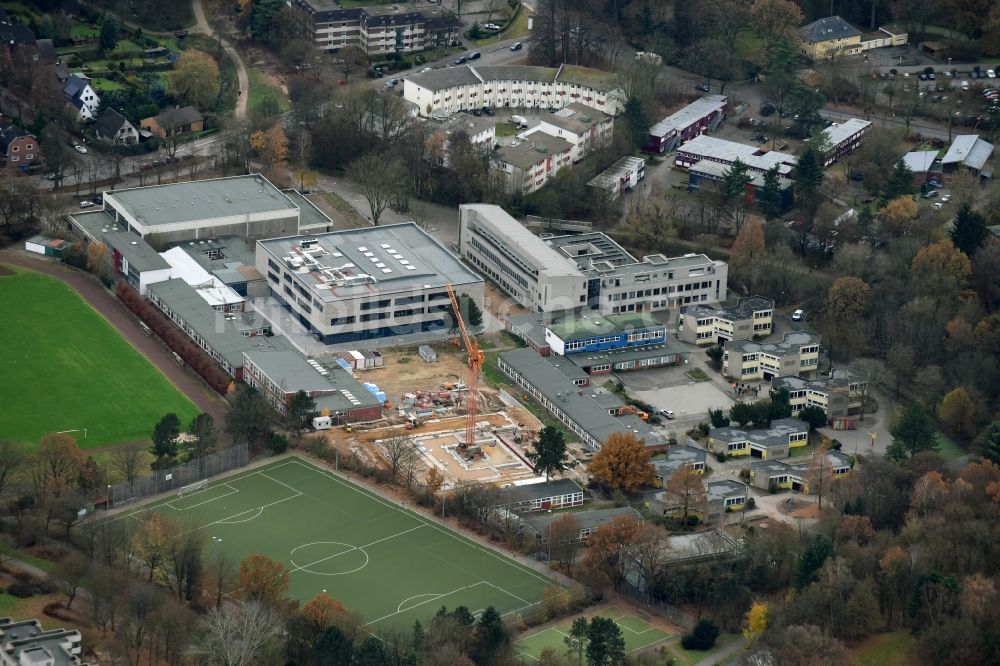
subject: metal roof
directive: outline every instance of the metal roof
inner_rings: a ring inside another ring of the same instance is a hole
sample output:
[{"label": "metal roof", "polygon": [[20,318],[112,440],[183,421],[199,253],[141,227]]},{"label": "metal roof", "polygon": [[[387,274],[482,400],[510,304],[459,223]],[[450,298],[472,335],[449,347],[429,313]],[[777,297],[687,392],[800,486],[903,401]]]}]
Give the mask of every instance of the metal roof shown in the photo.
[{"label": "metal roof", "polygon": [[517,145],[511,144],[503,146],[495,152],[496,159],[522,169],[528,169],[553,156],[557,156],[570,151],[573,146],[570,142],[541,130],[536,130],[529,135],[525,135],[519,138]]},{"label": "metal roof", "polygon": [[597,175],[588,182],[588,185],[602,186],[607,187],[612,185],[617,186],[620,180],[626,173],[643,168],[646,161],[642,158],[631,156],[627,156],[621,158],[612,165]]},{"label": "metal roof", "polygon": [[106,191],[104,195],[107,204],[122,210],[147,227],[192,221],[266,213],[281,214],[298,217],[298,209],[280,190],[259,174],[239,176]]},{"label": "metal roof", "polygon": [[729,321],[738,321],[752,318],[755,312],[774,309],[774,301],[763,297],[751,296],[737,300],[737,304],[728,306],[694,305],[683,307],[681,311],[685,315],[697,317],[714,317]]},{"label": "metal roof", "polygon": [[286,350],[249,350],[244,352],[244,356],[285,393],[295,393],[302,390],[314,396],[325,408],[335,411],[377,406],[382,403],[349,373],[338,366],[322,366],[322,372],[297,351],[288,349]]},{"label": "metal roof", "polygon": [[691,465],[699,463],[705,464],[707,453],[703,448],[685,444],[676,446],[669,447],[666,452],[665,458],[651,460],[658,477],[667,478],[679,468],[685,465]]},{"label": "metal roof", "polygon": [[267,253],[272,260],[291,269],[311,291],[313,297],[326,302],[369,295],[443,287],[449,282],[458,285],[482,282],[482,278],[475,274],[445,247],[415,224],[410,222],[311,235],[303,235],[259,240],[257,247]]},{"label": "metal roof", "polygon": [[735,427],[710,428],[710,438],[725,442],[732,442],[747,441],[763,447],[788,444],[790,435],[795,434],[809,433],[809,424],[796,418],[785,418],[772,421],[770,427],[759,429],[747,429]]},{"label": "metal roof", "polygon": [[668,116],[651,127],[649,135],[663,138],[674,132],[681,132],[689,126],[698,122],[707,116],[725,107],[727,103],[727,97],[723,95],[705,95],[676,112]]},{"label": "metal roof", "polygon": [[782,175],[788,174],[797,160],[796,156],[778,151],[769,151],[762,153],[758,147],[738,143],[702,134],[677,148],[678,154],[683,153],[703,159],[712,159],[720,161],[734,162],[738,159],[752,169],[766,171],[777,165]]},{"label": "metal roof", "polygon": [[978,135],[961,135],[956,137],[942,160],[943,165],[958,163],[978,171],[982,169],[992,153],[994,148],[993,144],[980,139]]},{"label": "metal roof", "polygon": [[539,500],[557,496],[578,493],[582,493],[583,489],[574,481],[570,479],[558,479],[545,482],[518,486],[511,486],[500,489],[495,500],[498,505],[503,505],[528,501]]},{"label": "metal roof", "polygon": [[906,153],[902,158],[902,160],[912,173],[917,174],[925,173],[929,171],[937,158],[939,153],[934,149],[929,151],[915,151]]},{"label": "metal roof", "polygon": [[833,149],[858,133],[871,127],[872,122],[856,118],[851,118],[846,121],[839,123],[835,123],[824,129],[822,133]]}]

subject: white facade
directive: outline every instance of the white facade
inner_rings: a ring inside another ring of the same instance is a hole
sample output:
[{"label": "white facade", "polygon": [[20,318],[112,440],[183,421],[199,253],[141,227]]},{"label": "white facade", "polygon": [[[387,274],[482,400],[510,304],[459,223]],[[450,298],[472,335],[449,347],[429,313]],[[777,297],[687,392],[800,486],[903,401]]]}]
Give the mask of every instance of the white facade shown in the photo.
[{"label": "white facade", "polygon": [[614,201],[623,193],[629,191],[645,178],[645,159],[631,156],[627,156],[622,158],[610,167],[596,176],[588,182],[588,186],[599,188],[605,192],[610,201]]},{"label": "white facade", "polygon": [[613,118],[579,103],[575,103],[547,116],[542,116],[539,125],[521,133],[519,137],[526,138],[537,132],[542,132],[564,139],[572,145],[571,158],[574,163],[581,160],[592,151],[608,145],[613,137]]},{"label": "white facade", "polygon": [[498,206],[482,204],[465,204],[460,206],[460,235],[459,242],[461,254],[474,268],[522,306],[536,312],[549,312],[578,309],[586,303],[587,279],[575,265],[557,253]]},{"label": "white facade", "polygon": [[543,132],[537,132],[529,136],[502,147],[493,154],[491,166],[505,177],[509,191],[528,194],[541,188],[562,169],[571,167],[573,146],[567,141]]},{"label": "white facade", "polygon": [[[404,80],[404,99],[417,105],[421,115],[429,115],[437,111],[453,112],[485,107],[540,108],[561,108],[576,102],[613,116],[618,115],[624,107],[626,97],[622,89],[609,81],[609,74],[595,70],[585,70],[594,74],[594,84],[587,84],[583,78],[564,76],[565,65],[557,69],[525,66],[505,68],[464,66],[412,75]],[[497,75],[517,78],[496,78]]]}]

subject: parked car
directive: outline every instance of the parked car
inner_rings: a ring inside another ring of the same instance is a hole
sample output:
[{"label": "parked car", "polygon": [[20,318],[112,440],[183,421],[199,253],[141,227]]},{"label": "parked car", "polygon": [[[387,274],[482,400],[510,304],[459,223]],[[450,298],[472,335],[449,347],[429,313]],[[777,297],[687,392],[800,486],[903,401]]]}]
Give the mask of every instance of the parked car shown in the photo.
[{"label": "parked car", "polygon": [[481,57],[481,53],[477,51],[473,52],[468,55],[468,60],[475,60],[480,58]]},{"label": "parked car", "polygon": [[485,115],[490,116],[494,116],[495,114],[494,110],[487,106],[482,107],[482,113]]},{"label": "parked car", "polygon": [[996,78],[996,72],[992,69],[987,69],[986,72],[988,78]]},{"label": "parked car", "polygon": [[923,196],[923,197],[928,199],[935,198],[939,196],[939,191],[937,190],[930,190],[926,192],[925,192]]},{"label": "parked car", "polygon": [[675,414],[673,411],[666,409],[660,409],[660,415],[669,420],[675,419]]},{"label": "parked car", "polygon": [[943,208],[943,204],[939,202],[936,202],[932,204],[932,208],[935,209],[939,210]]},{"label": "parked car", "polygon": [[462,56],[460,57],[454,61],[454,64],[457,65],[465,64],[468,60],[467,56]]},{"label": "parked car", "polygon": [[422,73],[428,72],[433,70],[433,68],[431,67],[426,67],[422,69],[421,72]]},{"label": "parked car", "polygon": [[91,207],[95,205],[92,201],[87,200],[79,202],[79,207],[82,208],[87,208]]},{"label": "parked car", "polygon": [[940,203],[944,204],[949,202],[951,198],[951,194],[947,194],[943,196],[942,196],[940,200]]},{"label": "parked car", "polygon": [[801,309],[796,309],[792,314],[792,321],[801,321],[804,316],[804,311]]},{"label": "parked car", "polygon": [[73,147],[77,152],[81,154],[85,154],[89,151],[83,146],[79,144],[74,144]]},{"label": "parked car", "polygon": [[695,85],[695,89],[702,92],[710,92],[710,88],[707,84],[703,83],[699,83]]},{"label": "parked car", "polygon": [[522,49],[524,44],[520,42],[516,42],[510,46],[510,51],[517,51]]}]

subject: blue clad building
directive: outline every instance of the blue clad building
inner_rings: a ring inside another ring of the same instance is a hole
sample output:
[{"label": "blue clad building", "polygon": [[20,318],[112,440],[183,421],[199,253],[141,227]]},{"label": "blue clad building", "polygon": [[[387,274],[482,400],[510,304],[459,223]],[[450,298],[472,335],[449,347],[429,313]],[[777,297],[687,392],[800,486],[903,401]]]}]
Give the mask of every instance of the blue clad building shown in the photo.
[{"label": "blue clad building", "polygon": [[622,315],[602,316],[595,313],[565,320],[548,326],[545,330],[545,340],[554,353],[562,355],[584,352],[594,352],[614,350],[621,350],[663,343],[667,337],[666,326],[654,318],[634,315]]}]

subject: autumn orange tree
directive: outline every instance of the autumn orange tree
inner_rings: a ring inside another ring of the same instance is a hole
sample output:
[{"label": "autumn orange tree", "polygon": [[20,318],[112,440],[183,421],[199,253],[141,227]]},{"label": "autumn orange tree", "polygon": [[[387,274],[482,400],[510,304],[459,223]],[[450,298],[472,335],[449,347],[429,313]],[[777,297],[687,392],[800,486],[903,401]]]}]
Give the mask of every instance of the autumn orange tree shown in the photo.
[{"label": "autumn orange tree", "polygon": [[917,253],[911,263],[911,275],[914,286],[919,293],[933,299],[936,303],[947,303],[953,301],[965,286],[972,270],[969,258],[952,244],[951,240],[945,239],[921,248]]},{"label": "autumn orange tree", "polygon": [[607,440],[588,465],[588,471],[594,480],[604,485],[626,491],[631,491],[644,486],[652,485],[655,480],[654,468],[650,462],[650,454],[645,445],[645,441],[629,431],[610,435]]},{"label": "autumn orange tree", "polygon": [[765,243],[764,224],[757,218],[752,218],[743,225],[736,237],[731,248],[730,259],[730,268],[735,278],[744,281],[748,291],[752,291],[752,276],[756,263],[764,253]]},{"label": "autumn orange tree", "polygon": [[900,196],[889,201],[878,213],[878,219],[880,230],[886,235],[892,237],[900,237],[909,235],[918,216],[918,209],[916,204],[910,196]]},{"label": "autumn orange tree", "polygon": [[939,418],[961,439],[966,439],[974,434],[979,421],[980,406],[966,387],[959,386],[945,395],[938,411]]},{"label": "autumn orange tree", "polygon": [[333,625],[336,620],[347,612],[344,606],[338,601],[330,597],[324,593],[317,593],[302,609],[302,614],[310,620],[315,623],[318,628],[323,629]]},{"label": "autumn orange tree", "polygon": [[614,518],[611,522],[597,528],[588,538],[588,548],[583,561],[584,568],[601,575],[617,589],[624,581],[632,563],[627,555],[642,527],[642,523],[633,516],[627,515]]},{"label": "autumn orange tree", "polygon": [[666,499],[672,508],[679,510],[684,526],[688,523],[689,515],[693,512],[705,515],[708,505],[706,492],[700,474],[686,465],[682,465],[674,471],[668,479],[664,489]]},{"label": "autumn orange tree", "polygon": [[241,561],[239,574],[240,594],[246,600],[258,600],[273,605],[278,605],[283,601],[287,593],[289,585],[289,574],[281,563],[263,555],[255,554]]}]

